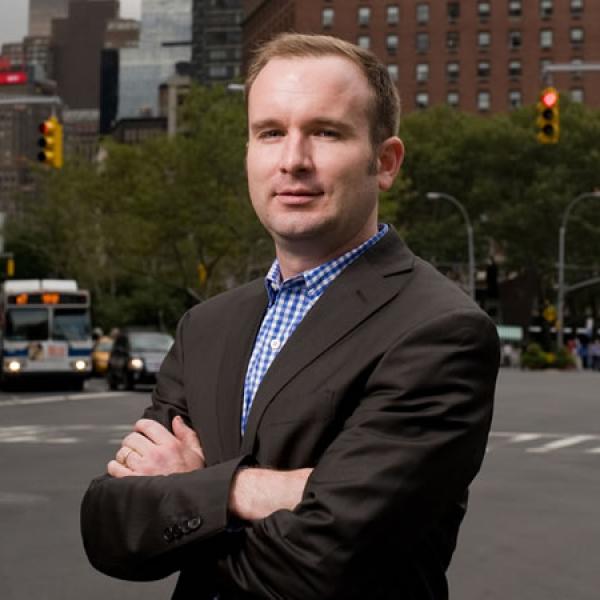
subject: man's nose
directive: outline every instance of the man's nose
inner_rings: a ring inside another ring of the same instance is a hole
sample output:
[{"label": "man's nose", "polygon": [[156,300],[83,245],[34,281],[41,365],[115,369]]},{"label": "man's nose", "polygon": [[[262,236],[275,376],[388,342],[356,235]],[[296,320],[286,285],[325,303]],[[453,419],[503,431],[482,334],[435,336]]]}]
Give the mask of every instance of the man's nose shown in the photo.
[{"label": "man's nose", "polygon": [[300,134],[290,134],[286,136],[282,149],[280,168],[282,172],[289,173],[297,173],[311,170],[313,167],[312,154],[311,150],[310,139]]}]

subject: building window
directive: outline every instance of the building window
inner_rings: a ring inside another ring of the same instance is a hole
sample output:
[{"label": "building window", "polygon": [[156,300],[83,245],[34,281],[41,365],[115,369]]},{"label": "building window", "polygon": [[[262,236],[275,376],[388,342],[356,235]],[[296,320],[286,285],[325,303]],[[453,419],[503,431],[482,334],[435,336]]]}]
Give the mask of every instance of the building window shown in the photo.
[{"label": "building window", "polygon": [[541,18],[548,18],[552,16],[553,12],[553,0],[540,0],[539,5],[540,14]]},{"label": "building window", "polygon": [[448,31],[446,35],[446,44],[447,48],[452,50],[459,48],[459,40],[460,40],[458,31]]},{"label": "building window", "polygon": [[455,107],[459,106],[459,93],[455,91],[452,91],[447,93],[447,99],[446,101],[448,106]]},{"label": "building window", "polygon": [[570,28],[570,40],[572,44],[582,44],[584,40],[584,31],[581,27]]},{"label": "building window", "polygon": [[427,52],[429,47],[429,37],[428,33],[417,33],[416,40],[416,48],[418,52]]},{"label": "building window", "polygon": [[510,77],[517,77],[521,76],[522,72],[522,65],[520,60],[513,60],[509,62],[508,68],[508,72]]},{"label": "building window", "polygon": [[362,26],[369,26],[371,8],[367,7],[360,7],[358,10],[358,24]]},{"label": "building window", "polygon": [[522,94],[520,90],[510,90],[508,96],[509,108],[518,108],[522,106]]},{"label": "building window", "polygon": [[391,34],[386,36],[386,46],[389,53],[396,53],[398,46],[398,36],[394,34]]},{"label": "building window", "polygon": [[480,31],[482,32],[478,32],[478,46],[481,48],[487,48],[490,46],[491,42],[491,33],[487,31]]},{"label": "building window", "polygon": [[509,34],[509,48],[512,49],[516,49],[521,47],[522,43],[522,36],[520,31],[510,31]]},{"label": "building window", "polygon": [[229,74],[228,71],[227,66],[217,65],[210,65],[209,68],[209,78],[218,79],[227,78]]},{"label": "building window", "polygon": [[426,92],[420,92],[416,94],[416,107],[422,109],[427,108],[429,104],[429,94]]},{"label": "building window", "polygon": [[428,23],[429,19],[429,5],[425,3],[419,3],[416,7],[416,19],[418,24],[424,24]]},{"label": "building window", "polygon": [[458,62],[448,62],[446,66],[446,73],[448,80],[453,82],[458,80],[460,73],[460,66]]},{"label": "building window", "polygon": [[570,99],[574,102],[579,103],[583,103],[584,101],[584,90],[581,88],[574,88],[570,90]]},{"label": "building window", "polygon": [[553,31],[551,30],[545,29],[540,31],[540,47],[544,49],[552,48],[553,42]]},{"label": "building window", "polygon": [[426,82],[429,77],[429,63],[418,63],[416,66],[416,78],[417,82]]},{"label": "building window", "polygon": [[489,61],[479,61],[477,67],[477,73],[478,77],[485,78],[490,77],[491,71],[491,65]]},{"label": "building window", "polygon": [[396,5],[392,5],[387,7],[387,24],[392,25],[399,23],[399,7]]},{"label": "building window", "polygon": [[209,51],[209,60],[214,61],[219,61],[226,60],[227,58],[227,54],[226,50],[222,49],[213,49]]},{"label": "building window", "polygon": [[479,2],[478,3],[478,14],[480,18],[486,18],[490,17],[491,13],[491,3],[488,1],[481,1]]},{"label": "building window", "polygon": [[333,26],[334,20],[334,8],[324,8],[322,11],[322,27],[327,28]]},{"label": "building window", "polygon": [[491,97],[489,92],[485,91],[480,91],[477,96],[477,104],[478,110],[482,111],[486,111],[490,110],[491,102]]},{"label": "building window", "polygon": [[370,36],[366,35],[359,35],[357,39],[357,45],[362,48],[365,49],[370,49]]},{"label": "building window", "polygon": [[396,82],[397,80],[398,82],[399,74],[398,65],[394,64],[387,64],[387,69],[391,79]]},{"label": "building window", "polygon": [[522,4],[521,0],[510,0],[508,3],[508,13],[510,17],[520,17],[522,14]]},{"label": "building window", "polygon": [[583,0],[571,0],[570,3],[570,11],[572,15],[580,15],[583,11],[584,6],[583,5]]},{"label": "building window", "polygon": [[460,3],[456,1],[447,3],[447,13],[449,21],[454,21],[460,17]]}]

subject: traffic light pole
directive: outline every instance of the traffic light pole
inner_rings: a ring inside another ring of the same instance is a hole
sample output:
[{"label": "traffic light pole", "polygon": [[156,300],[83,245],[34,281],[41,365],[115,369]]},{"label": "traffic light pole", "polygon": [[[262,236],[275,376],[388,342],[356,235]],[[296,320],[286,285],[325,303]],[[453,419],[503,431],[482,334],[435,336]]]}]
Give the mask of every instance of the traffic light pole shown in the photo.
[{"label": "traffic light pole", "polygon": [[[574,206],[582,200],[589,198],[600,198],[600,191],[582,193],[572,200],[568,205],[564,211],[559,232],[559,247],[558,270],[557,319],[557,349],[563,348],[564,342],[564,299],[566,291],[564,280],[565,256],[565,247],[566,229],[568,220],[570,213]],[[570,291],[576,287],[581,287],[581,285],[570,287]]]},{"label": "traffic light pole", "polygon": [[551,75],[554,73],[565,72],[600,72],[600,63],[581,63],[577,64],[569,63],[558,63],[554,64],[545,65],[542,70],[542,81],[549,85],[553,84]]}]

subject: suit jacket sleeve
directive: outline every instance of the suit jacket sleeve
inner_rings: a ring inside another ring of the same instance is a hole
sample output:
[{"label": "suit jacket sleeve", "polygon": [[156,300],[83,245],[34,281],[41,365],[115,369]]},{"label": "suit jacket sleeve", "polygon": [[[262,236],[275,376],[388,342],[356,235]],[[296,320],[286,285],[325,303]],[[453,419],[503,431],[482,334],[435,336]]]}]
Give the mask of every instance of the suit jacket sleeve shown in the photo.
[{"label": "suit jacket sleeve", "polygon": [[[198,581],[210,582],[214,572],[215,562],[222,552],[223,540],[218,538],[228,525],[227,505],[232,477],[239,466],[248,461],[248,457],[239,457],[210,467],[188,473],[163,476],[113,478],[107,474],[92,480],[83,500],[81,510],[81,528],[85,551],[92,565],[103,573],[119,578],[131,580],[153,580],[162,578],[184,567],[189,559],[193,559],[196,570],[202,574]],[[163,363],[158,384],[153,394],[152,406],[145,411],[144,416],[156,420],[169,429],[174,416],[179,415],[189,422],[182,379],[183,346],[181,337],[187,314],[179,324],[174,345]]]},{"label": "suit jacket sleeve", "polygon": [[[292,600],[375,597],[381,578],[393,573],[453,506],[457,506],[481,464],[491,421],[493,396],[499,358],[498,339],[493,324],[477,310],[460,309],[415,326],[381,356],[366,385],[364,397],[319,462],[309,480],[301,503],[293,512],[282,510],[246,529],[220,563],[221,586],[255,597]],[[393,561],[386,569],[379,565],[371,579],[363,566],[377,564],[373,557]],[[456,540],[450,540],[441,561],[448,562]]]}]

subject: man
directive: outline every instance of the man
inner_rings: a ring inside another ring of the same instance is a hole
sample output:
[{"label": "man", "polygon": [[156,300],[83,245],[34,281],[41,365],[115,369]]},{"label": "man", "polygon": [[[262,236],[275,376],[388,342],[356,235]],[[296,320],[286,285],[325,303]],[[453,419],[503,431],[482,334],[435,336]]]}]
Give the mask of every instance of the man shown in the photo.
[{"label": "man", "polygon": [[386,70],[370,53],[332,37],[285,34],[263,46],[250,69],[247,84],[249,131],[247,166],[250,195],[256,213],[275,242],[276,260],[267,278],[215,297],[186,313],[178,327],[174,346],[163,364],[150,407],[123,442],[106,475],[92,482],[81,507],[84,545],[93,566],[110,575],[131,580],[155,579],[181,571],[174,598],[381,599],[447,599],[446,573],[466,505],[467,487],[480,467],[489,428],[499,353],[494,325],[463,292],[408,250],[391,228],[377,224],[378,193],[390,188],[403,160],[403,143],[396,137],[400,102]]}]

